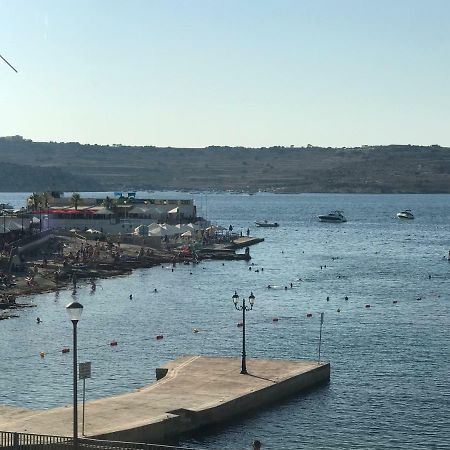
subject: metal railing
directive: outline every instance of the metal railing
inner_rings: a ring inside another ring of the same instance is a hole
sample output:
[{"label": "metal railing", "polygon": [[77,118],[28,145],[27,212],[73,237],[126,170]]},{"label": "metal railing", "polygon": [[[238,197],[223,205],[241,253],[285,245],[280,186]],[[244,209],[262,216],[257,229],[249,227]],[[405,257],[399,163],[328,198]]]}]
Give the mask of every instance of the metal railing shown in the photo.
[{"label": "metal railing", "polygon": [[68,437],[23,433],[10,432],[0,431],[0,449],[23,450],[73,450],[74,448],[82,450],[196,450],[188,447],[178,447],[155,444],[102,440],[86,438],[78,438],[77,445],[74,445],[73,439]]}]

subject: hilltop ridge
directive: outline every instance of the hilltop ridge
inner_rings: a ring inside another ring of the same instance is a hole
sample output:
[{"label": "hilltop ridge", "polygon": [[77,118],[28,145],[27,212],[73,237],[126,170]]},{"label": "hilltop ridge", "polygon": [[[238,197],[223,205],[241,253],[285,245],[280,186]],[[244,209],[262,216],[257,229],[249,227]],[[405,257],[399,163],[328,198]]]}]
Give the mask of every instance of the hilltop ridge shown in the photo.
[{"label": "hilltop ridge", "polygon": [[366,146],[354,148],[288,147],[253,148],[216,146],[201,148],[181,148],[145,146],[103,145],[85,145],[77,143],[36,142],[15,136],[0,138],[0,153],[2,160],[0,167],[0,191],[66,190],[115,190],[120,189],[153,190],[229,190],[289,192],[420,193],[450,193],[450,148],[437,146],[392,145],[384,146]]}]

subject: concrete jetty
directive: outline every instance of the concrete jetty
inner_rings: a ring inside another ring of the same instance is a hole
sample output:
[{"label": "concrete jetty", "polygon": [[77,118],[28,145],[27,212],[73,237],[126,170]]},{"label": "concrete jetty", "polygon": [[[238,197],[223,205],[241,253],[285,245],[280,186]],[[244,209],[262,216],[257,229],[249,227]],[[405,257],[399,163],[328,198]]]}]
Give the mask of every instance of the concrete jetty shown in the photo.
[{"label": "concrete jetty", "polygon": [[[284,360],[247,359],[248,376],[240,374],[240,358],[222,358],[199,356],[186,356],[175,360],[156,370],[157,382],[129,393],[87,402],[86,409],[85,436],[122,441],[147,442],[163,442],[176,436],[208,425],[221,423],[243,414],[297,394],[316,385],[328,382],[330,375],[330,364],[313,361],[298,360],[294,361]],[[0,430],[64,436],[72,436],[72,406],[68,406],[43,411],[19,410],[0,406]],[[81,406],[79,412],[81,421]]]}]

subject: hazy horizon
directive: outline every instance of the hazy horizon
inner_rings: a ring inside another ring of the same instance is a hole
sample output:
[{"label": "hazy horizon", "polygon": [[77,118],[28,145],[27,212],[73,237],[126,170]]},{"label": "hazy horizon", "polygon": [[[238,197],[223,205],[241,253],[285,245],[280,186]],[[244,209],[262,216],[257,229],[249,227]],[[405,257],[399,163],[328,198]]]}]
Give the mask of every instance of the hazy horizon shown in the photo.
[{"label": "hazy horizon", "polygon": [[363,2],[353,0],[293,1],[237,1],[219,2],[151,1],[83,0],[75,3],[44,0],[39,2],[0,0],[0,53],[18,70],[17,74],[0,60],[0,135],[20,135],[34,141],[76,142],[94,144],[200,148],[214,145],[254,147],[288,146],[357,147],[364,145],[449,145],[448,134],[450,88],[447,81],[449,73],[450,33],[447,26],[450,4],[443,0],[422,1],[410,0]]}]

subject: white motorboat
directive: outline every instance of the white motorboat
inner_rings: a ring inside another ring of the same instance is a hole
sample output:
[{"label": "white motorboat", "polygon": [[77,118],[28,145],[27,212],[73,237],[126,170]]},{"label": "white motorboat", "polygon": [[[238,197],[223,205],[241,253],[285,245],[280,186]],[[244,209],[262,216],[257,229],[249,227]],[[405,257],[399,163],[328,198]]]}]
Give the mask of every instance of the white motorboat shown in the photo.
[{"label": "white motorboat", "polygon": [[264,221],[256,221],[255,223],[257,227],[277,227],[280,225],[276,222],[269,222],[266,220]]},{"label": "white motorboat", "polygon": [[397,218],[402,219],[414,219],[414,215],[412,214],[411,210],[407,209],[409,210],[400,211],[402,212],[397,213]]},{"label": "white motorboat", "polygon": [[336,223],[342,223],[347,221],[346,217],[343,215],[342,211],[336,211],[333,211],[326,215],[319,215],[318,217],[319,221],[323,222]]}]

